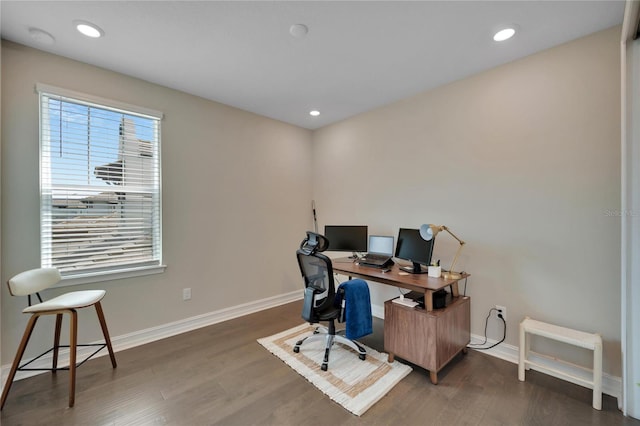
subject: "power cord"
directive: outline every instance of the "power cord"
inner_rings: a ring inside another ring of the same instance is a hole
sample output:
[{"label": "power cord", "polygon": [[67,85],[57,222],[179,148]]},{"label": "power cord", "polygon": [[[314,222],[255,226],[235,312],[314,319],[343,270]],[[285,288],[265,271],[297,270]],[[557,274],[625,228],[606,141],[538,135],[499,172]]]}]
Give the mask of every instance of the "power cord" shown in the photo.
[{"label": "power cord", "polygon": [[481,346],[487,343],[487,329],[488,321],[491,315],[491,311],[498,311],[494,308],[491,308],[485,320],[484,341],[481,343],[472,344],[472,343],[468,344],[467,347],[478,350],[487,350],[492,348],[498,345],[503,342],[506,338],[506,322],[503,317],[501,313],[497,314],[498,318],[502,320],[503,326],[503,336],[501,340],[488,347],[476,347]]}]

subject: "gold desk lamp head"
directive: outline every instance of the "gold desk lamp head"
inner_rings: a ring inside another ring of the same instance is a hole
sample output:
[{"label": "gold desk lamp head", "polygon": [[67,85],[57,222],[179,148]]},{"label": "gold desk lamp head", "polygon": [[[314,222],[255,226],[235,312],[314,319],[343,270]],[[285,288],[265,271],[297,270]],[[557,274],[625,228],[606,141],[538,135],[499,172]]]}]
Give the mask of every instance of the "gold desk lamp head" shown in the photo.
[{"label": "gold desk lamp head", "polygon": [[442,231],[446,231],[448,233],[459,242],[459,247],[456,253],[450,268],[448,272],[443,272],[442,275],[445,279],[460,279],[462,276],[462,274],[452,271],[465,242],[452,233],[447,227],[443,225],[423,224],[420,228],[420,234],[422,238],[428,241],[436,237],[437,234]]}]

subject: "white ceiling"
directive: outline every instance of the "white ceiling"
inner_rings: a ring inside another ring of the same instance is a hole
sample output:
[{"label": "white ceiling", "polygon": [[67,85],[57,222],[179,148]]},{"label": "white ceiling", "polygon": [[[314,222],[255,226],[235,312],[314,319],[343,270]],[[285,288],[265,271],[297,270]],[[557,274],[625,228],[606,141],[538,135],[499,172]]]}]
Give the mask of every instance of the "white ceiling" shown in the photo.
[{"label": "white ceiling", "polygon": [[[580,37],[622,23],[624,1],[335,1],[13,1],[3,0],[0,4],[2,38],[139,78],[306,128],[314,129]],[[104,30],[105,37],[91,40],[79,34],[71,23],[75,20],[88,20]],[[515,37],[500,44],[492,40],[493,33],[502,26],[515,24],[519,30]],[[40,44],[29,36],[29,27],[44,30],[56,38],[53,45]],[[289,32],[290,25],[303,23],[310,29],[305,38],[294,38]],[[321,110],[321,116],[312,117],[307,113],[312,109]]]}]

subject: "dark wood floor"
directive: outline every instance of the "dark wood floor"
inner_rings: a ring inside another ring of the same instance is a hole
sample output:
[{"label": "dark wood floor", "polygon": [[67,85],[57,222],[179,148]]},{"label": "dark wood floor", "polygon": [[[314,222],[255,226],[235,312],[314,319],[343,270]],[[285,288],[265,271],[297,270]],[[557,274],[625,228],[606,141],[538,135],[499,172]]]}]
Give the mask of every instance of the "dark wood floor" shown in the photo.
[{"label": "dark wood floor", "polygon": [[[640,421],[625,417],[618,411],[615,399],[605,395],[602,412],[592,409],[590,390],[532,371],[527,373],[527,381],[523,383],[517,380],[517,366],[476,351],[461,355],[440,373],[438,386],[431,384],[428,372],[418,367],[361,417],[353,415],[331,400],[256,342],[258,338],[267,336],[302,323],[300,316],[301,303],[296,302],[117,353],[118,367],[113,371],[107,356],[94,359],[78,369],[76,403],[74,408],[67,408],[68,378],[67,372],[58,372],[57,377],[46,374],[15,382],[0,418],[2,425],[291,425],[624,425],[640,425]],[[362,339],[364,343],[382,352],[383,332],[382,320],[374,320],[374,334]]]}]

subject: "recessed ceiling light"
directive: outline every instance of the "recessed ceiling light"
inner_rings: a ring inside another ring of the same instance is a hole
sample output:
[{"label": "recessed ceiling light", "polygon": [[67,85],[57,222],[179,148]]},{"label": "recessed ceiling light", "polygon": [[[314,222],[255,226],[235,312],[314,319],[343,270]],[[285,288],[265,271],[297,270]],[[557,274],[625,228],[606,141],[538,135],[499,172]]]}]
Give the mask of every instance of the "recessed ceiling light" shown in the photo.
[{"label": "recessed ceiling light", "polygon": [[94,38],[98,38],[104,36],[104,31],[94,24],[89,22],[77,20],[73,22],[77,30],[84,35],[88,37]]},{"label": "recessed ceiling light", "polygon": [[306,36],[308,32],[308,28],[306,25],[302,24],[292,24],[289,31],[292,36],[296,38],[302,38]]},{"label": "recessed ceiling light", "polygon": [[515,33],[515,29],[513,28],[506,28],[497,32],[493,37],[494,41],[498,41],[498,42],[507,40],[511,38]]},{"label": "recessed ceiling light", "polygon": [[313,110],[309,112],[310,115],[315,117],[320,115],[320,112],[317,110]]},{"label": "recessed ceiling light", "polygon": [[35,41],[41,44],[48,45],[52,45],[55,43],[55,39],[52,35],[47,32],[37,28],[29,28],[28,32],[31,38]]}]

